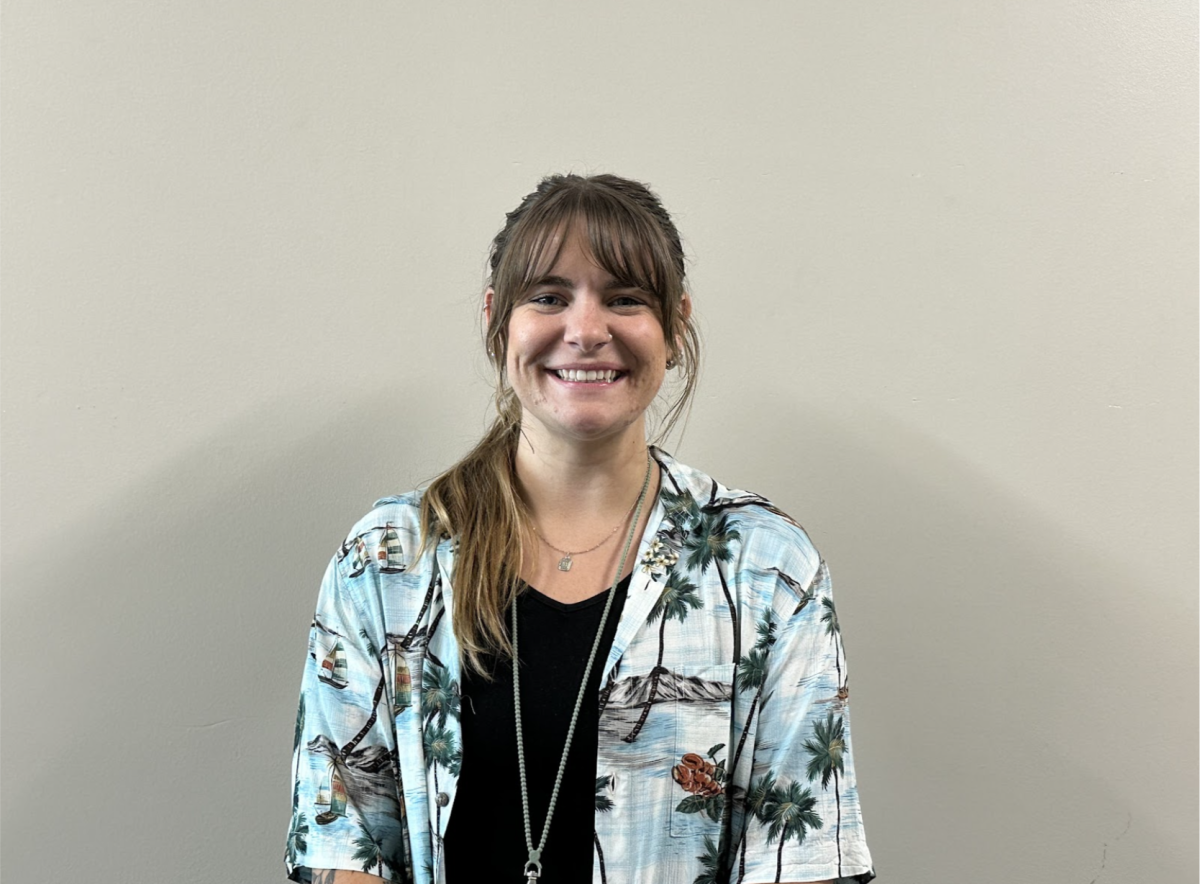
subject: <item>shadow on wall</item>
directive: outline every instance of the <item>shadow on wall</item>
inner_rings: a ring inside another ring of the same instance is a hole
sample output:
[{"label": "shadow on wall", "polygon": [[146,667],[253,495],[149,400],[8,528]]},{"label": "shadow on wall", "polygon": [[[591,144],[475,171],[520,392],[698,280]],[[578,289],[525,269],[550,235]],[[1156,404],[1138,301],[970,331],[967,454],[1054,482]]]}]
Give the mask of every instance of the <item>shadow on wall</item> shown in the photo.
[{"label": "shadow on wall", "polygon": [[[294,425],[296,410],[283,403],[238,422],[105,510],[62,525],[60,535],[7,572],[20,591],[5,607],[5,646],[12,665],[5,678],[5,871],[16,880],[178,881],[280,880],[291,787],[289,765],[297,691],[313,604],[324,567],[345,532],[377,496],[406,489],[450,462],[448,434],[428,396],[380,387],[386,401],[408,403],[394,419],[380,421],[379,395],[356,401],[328,425],[299,429],[284,446],[278,428]],[[1144,857],[1162,857],[1162,870],[1140,867],[1139,879],[1172,878],[1171,859],[1193,849],[1139,817],[1119,775],[1106,776],[1101,760],[1123,758],[1146,716],[1158,717],[1162,697],[1147,697],[1123,660],[1140,655],[1146,669],[1178,665],[1171,649],[1147,644],[1156,612],[1138,603],[1135,575],[1125,574],[1094,543],[1053,525],[926,439],[881,415],[795,409],[752,397],[732,405],[731,426],[764,428],[750,443],[755,463],[801,465],[788,479],[834,518],[814,534],[831,561],[843,611],[854,684],[856,749],[868,831],[883,881],[1086,881],[1101,869],[1102,844],[1120,835]],[[822,538],[850,538],[836,559]],[[1117,881],[1117,848],[1110,844],[1105,861]]]},{"label": "shadow on wall", "polygon": [[[6,567],[4,717],[4,874],[16,881],[274,881],[280,879],[291,789],[289,765],[299,681],[317,589],[327,562],[353,523],[376,498],[428,479],[456,444],[442,407],[421,389],[401,390],[381,383],[371,396],[353,402],[323,427],[298,423],[313,407],[280,401],[234,423],[100,511],[66,518],[46,546]],[[380,411],[380,399],[403,407]]]},{"label": "shadow on wall", "polygon": [[[1195,646],[1187,616],[1178,619],[1173,642],[1163,627],[1171,618],[1169,599],[1125,565],[1131,557],[1122,539],[1083,534],[1082,528],[1054,522],[939,442],[886,414],[845,401],[811,406],[753,394],[723,407],[721,426],[747,428],[739,461],[776,471],[743,478],[806,523],[831,568],[850,663],[855,748],[867,831],[881,880],[908,882],[995,881],[1178,880],[1194,866],[1196,847],[1183,791],[1167,777],[1151,773],[1135,759],[1150,757],[1188,783],[1195,780],[1196,759],[1179,735],[1194,734],[1195,697],[1179,698],[1166,687],[1195,669]],[[728,440],[690,446],[727,451]]]}]

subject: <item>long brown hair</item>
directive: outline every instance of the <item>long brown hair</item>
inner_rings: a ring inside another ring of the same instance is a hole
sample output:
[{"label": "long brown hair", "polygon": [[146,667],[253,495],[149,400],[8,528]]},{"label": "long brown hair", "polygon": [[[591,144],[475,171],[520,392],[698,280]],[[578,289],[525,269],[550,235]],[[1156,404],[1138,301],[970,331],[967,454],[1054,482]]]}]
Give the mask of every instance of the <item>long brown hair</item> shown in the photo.
[{"label": "long brown hair", "polygon": [[679,233],[657,196],[645,184],[606,174],[593,176],[550,175],[511,212],[492,244],[489,261],[492,310],[484,341],[496,373],[496,420],[473,450],[430,484],[421,501],[422,551],[444,536],[454,537],[458,545],[454,575],[454,626],[464,664],[486,675],[482,657],[491,653],[512,653],[503,615],[517,592],[526,549],[533,536],[528,510],[516,487],[515,460],[522,408],[505,374],[509,319],[519,298],[555,265],[567,231],[577,226],[597,263],[623,285],[640,288],[656,297],[659,317],[679,378],[665,402],[656,438],[667,436],[690,406],[698,374],[700,343],[694,323],[684,308],[685,261]]}]

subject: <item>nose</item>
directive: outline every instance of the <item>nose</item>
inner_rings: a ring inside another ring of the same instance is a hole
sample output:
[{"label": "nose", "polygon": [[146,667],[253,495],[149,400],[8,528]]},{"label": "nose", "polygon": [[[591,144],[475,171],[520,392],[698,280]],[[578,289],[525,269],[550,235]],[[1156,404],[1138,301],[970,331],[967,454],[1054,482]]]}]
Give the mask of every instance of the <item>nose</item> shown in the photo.
[{"label": "nose", "polygon": [[608,328],[607,317],[602,307],[592,298],[584,297],[576,300],[566,314],[565,341],[585,352],[597,350],[612,340],[612,335]]}]

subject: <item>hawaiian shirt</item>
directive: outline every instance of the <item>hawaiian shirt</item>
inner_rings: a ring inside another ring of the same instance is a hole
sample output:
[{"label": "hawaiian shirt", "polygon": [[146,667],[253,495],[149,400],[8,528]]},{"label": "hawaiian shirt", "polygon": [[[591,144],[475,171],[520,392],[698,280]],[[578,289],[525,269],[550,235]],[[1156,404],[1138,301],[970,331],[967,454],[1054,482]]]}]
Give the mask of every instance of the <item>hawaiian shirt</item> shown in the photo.
[{"label": "hawaiian shirt", "polygon": [[[704,884],[708,882],[805,882],[835,879],[864,883],[875,877],[864,834],[851,749],[847,669],[828,569],[802,527],[762,496],[734,490],[652,448],[663,473],[660,492],[638,549],[635,570],[601,682],[593,877],[594,884]],[[289,879],[306,882],[314,869],[363,870],[397,883],[444,884],[443,842],[462,764],[459,712],[460,661],[452,622],[455,543],[447,538],[420,557],[419,492],[381,500],[352,530],[327,567],[312,624],[295,731],[292,818],[285,854]]]}]

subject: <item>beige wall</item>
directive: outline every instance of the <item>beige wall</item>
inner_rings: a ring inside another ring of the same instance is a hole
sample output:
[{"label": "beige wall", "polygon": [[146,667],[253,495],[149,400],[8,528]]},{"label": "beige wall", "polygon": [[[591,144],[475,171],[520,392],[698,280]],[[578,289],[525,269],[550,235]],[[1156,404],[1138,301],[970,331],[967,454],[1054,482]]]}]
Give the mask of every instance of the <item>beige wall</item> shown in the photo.
[{"label": "beige wall", "polygon": [[288,759],[304,639],[324,561],[373,498],[425,480],[477,435],[490,407],[476,327],[485,250],[503,215],[548,170],[614,171],[652,182],[685,231],[708,352],[702,396],[677,454],[728,482],[771,495],[808,526],[835,574],[855,686],[858,765],[867,828],[882,882],[1183,882],[1197,875],[1197,14],[1194,2],[840,3],[440,3],[99,3],[10,0],[3,5],[3,878],[15,882],[279,881],[290,790]]}]

